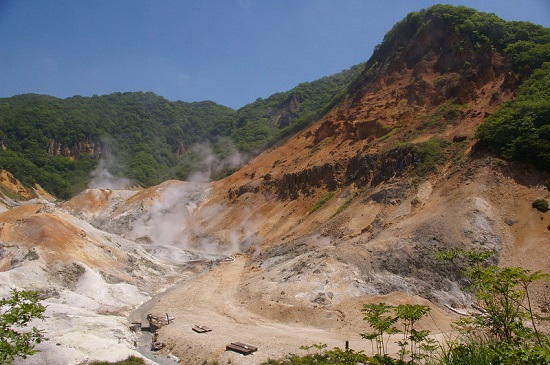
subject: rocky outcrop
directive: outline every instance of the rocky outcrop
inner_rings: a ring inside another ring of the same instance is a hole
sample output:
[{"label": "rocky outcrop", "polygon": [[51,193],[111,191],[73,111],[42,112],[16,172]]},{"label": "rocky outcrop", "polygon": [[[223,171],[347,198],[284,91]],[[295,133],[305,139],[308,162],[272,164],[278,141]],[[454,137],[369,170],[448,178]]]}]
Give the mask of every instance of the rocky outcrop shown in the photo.
[{"label": "rocky outcrop", "polygon": [[348,160],[338,161],[317,166],[294,172],[285,173],[278,179],[269,174],[263,176],[263,181],[259,184],[249,183],[228,189],[228,197],[231,201],[246,193],[257,193],[261,191],[270,195],[274,195],[280,200],[293,200],[301,196],[313,196],[318,188],[328,191],[334,191],[343,187],[353,185],[360,188],[364,186],[373,186],[400,176],[413,167],[419,162],[419,157],[412,146],[403,146],[382,154],[368,154],[361,156],[356,156]]},{"label": "rocky outcrop", "polygon": [[346,180],[346,185],[354,184],[360,187],[371,185],[377,185],[380,183],[402,175],[409,169],[419,162],[419,157],[414,151],[412,147],[400,147],[381,155],[368,155],[352,158],[349,163],[345,174]]},{"label": "rocky outcrop", "polygon": [[[462,33],[456,25],[448,19],[441,18],[435,14],[426,14],[425,26],[408,19],[396,25],[387,35],[382,45],[376,49],[373,55],[366,65],[365,70],[351,89],[354,99],[357,103],[368,93],[373,93],[383,89],[386,85],[384,78],[389,75],[402,73],[407,70],[413,70],[413,78],[407,88],[408,92],[407,98],[408,104],[415,103],[426,105],[426,96],[434,106],[450,99],[456,99],[462,103],[473,100],[478,96],[476,89],[511,71],[511,61],[490,44],[482,44],[470,34]],[[422,78],[430,73],[439,76],[435,80]],[[507,83],[504,87],[509,88],[514,83]]]},{"label": "rocky outcrop", "polygon": [[9,172],[5,170],[0,170],[0,203],[4,197],[13,198],[20,200],[28,200],[36,197],[34,193],[29,189],[28,189],[18,180]]},{"label": "rocky outcrop", "polygon": [[184,143],[181,141],[179,141],[172,146],[172,153],[177,156],[182,156],[185,154],[186,150]]},{"label": "rocky outcrop", "polygon": [[325,164],[321,166],[314,166],[311,168],[292,173],[286,173],[280,179],[268,181],[264,185],[266,189],[275,194],[280,200],[297,199],[300,194],[308,196],[313,194],[315,189],[322,187],[328,191],[336,190],[340,185],[339,177],[343,171],[342,166],[338,163],[334,164]]},{"label": "rocky outcrop", "polygon": [[280,106],[277,112],[273,118],[273,120],[279,128],[284,128],[292,124],[296,118],[301,107],[302,99],[299,95],[294,93],[289,97],[287,101]]},{"label": "rocky outcrop", "polygon": [[82,140],[77,142],[69,146],[65,143],[54,139],[49,139],[47,143],[46,149],[49,154],[56,155],[61,155],[65,157],[73,158],[78,156],[82,154],[87,154],[91,155],[95,158],[99,158],[101,156],[103,149],[100,143],[95,142],[94,137],[89,136]]},{"label": "rocky outcrop", "polygon": [[7,138],[5,137],[0,137],[0,150],[2,151],[6,151],[7,147]]}]

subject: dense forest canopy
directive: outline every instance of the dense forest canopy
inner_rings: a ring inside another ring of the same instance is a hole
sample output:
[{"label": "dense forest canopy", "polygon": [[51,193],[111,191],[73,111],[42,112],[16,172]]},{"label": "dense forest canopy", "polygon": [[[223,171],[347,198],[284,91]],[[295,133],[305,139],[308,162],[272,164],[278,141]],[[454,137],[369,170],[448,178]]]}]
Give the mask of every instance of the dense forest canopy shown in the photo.
[{"label": "dense forest canopy", "polygon": [[550,62],[545,62],[541,68],[536,70],[530,78],[518,89],[517,97],[505,104],[494,114],[489,117],[478,129],[477,136],[480,140],[481,145],[487,147],[501,157],[510,160],[515,160],[528,162],[544,170],[550,170]]},{"label": "dense forest canopy", "polygon": [[91,170],[105,153],[119,154],[123,171],[117,171],[134,179],[137,184],[148,185],[157,183],[162,179],[170,177],[171,170],[179,167],[172,146],[189,145],[199,142],[211,134],[228,134],[235,111],[211,102],[189,103],[171,102],[152,93],[117,93],[109,95],[87,98],[76,96],[65,100],[41,95],[22,95],[0,100],[0,139],[4,150],[0,155],[0,167],[9,170],[25,184],[40,183],[48,190],[61,197],[66,197],[77,192],[85,187]]},{"label": "dense forest canopy", "polygon": [[[170,178],[187,179],[195,170],[211,171],[211,178],[221,178],[236,167],[234,160],[224,163],[223,158],[238,153],[250,154],[255,153],[290,133],[311,123],[322,109],[339,94],[360,70],[360,65],[355,67],[310,83],[303,83],[289,91],[275,94],[266,99],[260,99],[236,111],[209,101],[188,103],[181,101],[172,102],[151,92],[115,93],[110,95],[86,97],[76,96],[64,99],[43,95],[29,94],[0,99],[0,169],[7,169],[28,186],[38,183],[60,198],[70,197],[86,187],[92,171],[102,158],[117,159],[117,163],[107,163],[111,174],[125,176],[135,185],[150,186]],[[221,163],[208,165],[213,156],[217,156]]]},{"label": "dense forest canopy", "polygon": [[[481,126],[478,133],[481,143],[503,157],[530,162],[544,169],[550,168],[550,140],[549,65],[544,63],[550,60],[550,29],[527,22],[507,22],[496,16],[460,6],[437,5],[427,9],[411,13],[389,31],[369,62],[354,66],[337,74],[314,81],[300,84],[291,90],[258,100],[236,110],[209,101],[189,103],[181,101],[172,102],[150,92],[116,93],[110,95],[61,99],[44,95],[29,94],[0,99],[0,169],[7,169],[28,186],[38,183],[60,198],[68,198],[85,188],[90,180],[90,174],[106,156],[115,157],[118,163],[108,165],[111,174],[125,176],[135,185],[150,186],[170,178],[187,179],[197,170],[207,171],[211,178],[222,178],[238,166],[233,158],[229,164],[227,157],[236,154],[251,156],[312,124],[374,73],[383,72],[385,65],[379,64],[375,54],[383,49],[392,49],[397,34],[402,30],[415,32],[434,20],[443,21],[455,28],[472,49],[491,48],[506,56],[521,81],[528,80],[518,91],[518,97],[507,104]],[[214,166],[205,154],[223,161]]]}]

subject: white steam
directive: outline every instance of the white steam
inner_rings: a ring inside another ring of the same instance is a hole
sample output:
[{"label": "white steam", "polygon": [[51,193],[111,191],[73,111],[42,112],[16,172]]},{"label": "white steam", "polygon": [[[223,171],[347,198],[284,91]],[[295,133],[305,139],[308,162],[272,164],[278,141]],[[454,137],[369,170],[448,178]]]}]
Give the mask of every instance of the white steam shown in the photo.
[{"label": "white steam", "polygon": [[201,162],[201,167],[190,176],[188,180],[192,182],[209,182],[213,173],[221,171],[225,169],[232,169],[240,167],[244,164],[245,160],[238,150],[234,146],[232,142],[228,139],[224,139],[222,143],[225,145],[227,150],[229,151],[226,156],[219,156],[214,153],[213,146],[208,142],[193,145],[190,149],[191,153],[198,156]]},{"label": "white steam", "polygon": [[103,141],[104,148],[103,149],[102,157],[97,166],[91,174],[91,178],[88,184],[88,188],[95,189],[101,189],[120,190],[129,188],[131,186],[131,182],[129,179],[116,174],[123,170],[122,164],[118,160],[113,152],[108,142]]},{"label": "white steam", "polygon": [[131,184],[130,180],[124,177],[116,176],[110,172],[118,165],[106,160],[101,159],[95,170],[91,174],[91,178],[88,184],[88,188],[95,189],[101,189],[120,190],[129,188]]},{"label": "white steam", "polygon": [[197,208],[197,204],[203,199],[206,193],[206,188],[204,184],[190,183],[185,183],[181,185],[174,185],[159,191],[160,195],[153,203],[145,215],[135,222],[132,232],[133,238],[147,237],[151,243],[159,245],[177,245],[182,243],[187,235],[186,230],[187,226],[187,222],[191,214]]},{"label": "white steam", "polygon": [[217,220],[225,206],[218,204],[201,205],[208,199],[210,175],[214,172],[242,165],[243,160],[240,154],[236,153],[219,158],[213,153],[212,146],[208,144],[194,145],[191,150],[201,157],[202,167],[200,171],[194,174],[185,182],[170,182],[168,186],[159,190],[159,195],[141,218],[135,222],[128,238],[145,242],[145,249],[157,252],[162,247],[173,255],[173,246],[181,249],[211,259],[220,258],[247,249],[253,244],[254,228],[250,223],[244,222],[229,230],[216,231]]}]

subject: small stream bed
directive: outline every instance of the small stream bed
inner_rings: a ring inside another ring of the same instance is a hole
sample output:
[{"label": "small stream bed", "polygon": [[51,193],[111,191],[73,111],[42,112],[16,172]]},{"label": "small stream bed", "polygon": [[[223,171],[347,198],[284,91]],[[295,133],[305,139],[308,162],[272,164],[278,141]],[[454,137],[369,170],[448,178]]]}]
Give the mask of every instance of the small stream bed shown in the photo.
[{"label": "small stream bed", "polygon": [[142,354],[146,358],[152,361],[159,365],[177,365],[180,363],[173,358],[159,352],[155,352],[151,351],[151,346],[153,334],[147,331],[142,331],[137,335],[138,341],[136,350]]},{"label": "small stream bed", "polygon": [[[137,337],[137,345],[136,350],[142,354],[146,358],[160,365],[178,365],[179,363],[172,354],[173,358],[160,352],[156,352],[151,350],[153,335],[150,331],[136,331]],[[153,296],[151,299],[143,303],[131,312],[128,318],[128,322],[129,326],[134,323],[141,323],[143,328],[149,325],[149,321],[147,319],[147,315],[152,312],[154,307],[162,297],[178,287],[183,282],[180,282],[173,285],[166,290]],[[202,275],[208,271],[210,265],[205,265],[203,271],[197,274],[198,276]]]}]

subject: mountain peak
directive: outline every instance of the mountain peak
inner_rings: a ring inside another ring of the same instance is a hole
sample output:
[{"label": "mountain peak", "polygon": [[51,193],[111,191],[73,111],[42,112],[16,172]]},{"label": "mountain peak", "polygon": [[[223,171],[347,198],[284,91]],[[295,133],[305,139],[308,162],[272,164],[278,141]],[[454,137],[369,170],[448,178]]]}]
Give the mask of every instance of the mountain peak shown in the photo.
[{"label": "mountain peak", "polygon": [[[474,88],[491,81],[512,69],[512,62],[510,57],[504,53],[502,43],[507,23],[492,14],[481,13],[469,8],[437,5],[425,10],[411,13],[388,32],[367,63],[363,72],[352,89],[354,96],[359,99],[365,92],[380,90],[385,84],[382,80],[390,75],[412,71],[412,77],[419,79],[430,74],[437,76],[435,90],[438,95],[431,103],[438,104],[453,98],[459,98],[460,102],[471,100],[476,97]],[[413,101],[414,95],[408,95],[408,102],[424,103],[426,98],[419,96]],[[421,93],[425,92],[423,83],[417,83]],[[511,83],[507,87],[513,88],[515,84]]]}]

